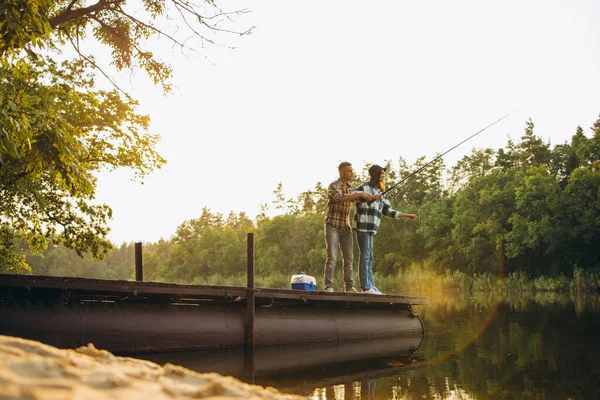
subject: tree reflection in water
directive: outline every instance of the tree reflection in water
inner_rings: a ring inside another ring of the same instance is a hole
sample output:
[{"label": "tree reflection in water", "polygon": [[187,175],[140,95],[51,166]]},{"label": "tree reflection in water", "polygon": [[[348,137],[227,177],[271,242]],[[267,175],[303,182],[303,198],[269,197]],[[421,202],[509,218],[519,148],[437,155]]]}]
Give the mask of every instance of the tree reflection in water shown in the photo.
[{"label": "tree reflection in water", "polygon": [[600,296],[550,293],[504,293],[494,295],[486,294],[430,297],[432,303],[414,309],[425,321],[426,333],[424,337],[391,338],[357,342],[257,348],[250,363],[242,350],[153,355],[147,358],[160,363],[171,362],[201,372],[216,372],[237,377],[247,382],[274,387],[286,392],[305,395],[312,399],[567,399],[599,399],[600,353]]},{"label": "tree reflection in water", "polygon": [[[412,369],[398,372],[395,376],[376,378],[375,390],[367,395],[363,394],[364,382],[354,382],[352,396],[320,396],[319,390],[314,391],[308,398],[337,399],[599,399],[600,387],[597,382],[600,375],[600,296],[552,293],[520,294],[503,293],[501,301],[497,303],[493,296],[485,295],[433,298],[431,304],[417,310],[424,320],[427,331],[423,344],[412,357]],[[487,328],[479,334],[483,325]],[[488,323],[490,314],[494,317]]]}]

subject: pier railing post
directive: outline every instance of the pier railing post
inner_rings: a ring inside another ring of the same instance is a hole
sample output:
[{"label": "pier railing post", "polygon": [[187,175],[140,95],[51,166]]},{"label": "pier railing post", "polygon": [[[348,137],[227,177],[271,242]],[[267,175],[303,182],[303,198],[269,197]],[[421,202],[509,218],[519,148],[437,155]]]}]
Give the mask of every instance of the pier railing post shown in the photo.
[{"label": "pier railing post", "polygon": [[246,287],[247,294],[247,304],[246,327],[246,348],[253,348],[255,343],[254,327],[255,317],[255,303],[254,280],[254,233],[247,233],[247,289]]},{"label": "pier railing post", "polygon": [[142,254],[142,243],[137,241],[134,245],[135,251],[135,271],[136,281],[143,281],[143,275]]}]

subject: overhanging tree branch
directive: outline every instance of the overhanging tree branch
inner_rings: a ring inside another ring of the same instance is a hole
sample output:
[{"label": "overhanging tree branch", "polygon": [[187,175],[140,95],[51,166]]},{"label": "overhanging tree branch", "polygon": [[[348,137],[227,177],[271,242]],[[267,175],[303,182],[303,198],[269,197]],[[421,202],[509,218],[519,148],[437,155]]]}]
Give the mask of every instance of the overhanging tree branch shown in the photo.
[{"label": "overhanging tree branch", "polygon": [[100,72],[113,86],[117,90],[124,95],[127,99],[132,100],[131,96],[126,92],[120,88],[114,80],[99,66],[94,61],[94,60],[84,54],[80,50],[79,45],[75,43],[70,35],[66,34],[71,44],[79,56],[81,58],[87,62]]},{"label": "overhanging tree branch", "polygon": [[[224,13],[215,4],[215,0],[53,0],[37,1],[23,0],[3,1],[2,10],[12,17],[0,23],[0,93],[8,93],[14,106],[0,105],[0,125],[12,131],[2,137],[4,147],[0,146],[4,162],[0,176],[0,221],[7,221],[19,229],[19,237],[40,249],[60,229],[65,236],[61,239],[66,246],[98,255],[111,246],[106,237],[111,210],[106,206],[97,207],[91,204],[96,187],[95,173],[103,169],[130,168],[136,178],[142,178],[152,171],[161,167],[165,161],[155,149],[159,136],[148,133],[150,117],[136,113],[137,103],[118,85],[105,64],[94,60],[94,49],[85,47],[91,40],[111,49],[112,66],[118,69],[142,70],[166,91],[170,90],[171,66],[159,60],[160,54],[151,51],[155,36],[201,55],[187,42],[191,38],[200,39],[201,45],[208,43],[220,45],[213,36],[218,32],[242,37],[252,30],[229,28],[233,16],[244,14],[246,10]],[[117,90],[95,91],[92,69],[101,73]],[[69,61],[60,55],[60,46],[71,45],[78,56]],[[20,157],[3,157],[13,149]]]},{"label": "overhanging tree branch", "polygon": [[80,0],[72,0],[68,6],[66,10],[68,12],[69,12],[73,9],[71,8]]},{"label": "overhanging tree branch", "polygon": [[153,26],[143,22],[134,17],[126,13],[119,5],[118,12],[139,26],[153,31],[159,35],[167,38],[174,43],[178,45],[182,48],[186,48],[190,50],[195,51],[194,49],[187,47],[172,36]]},{"label": "overhanging tree branch", "polygon": [[76,9],[72,10],[72,6],[75,2],[74,0],[63,13],[57,15],[50,19],[50,24],[53,29],[55,29],[59,26],[66,23],[83,17],[92,14],[101,10],[105,8],[111,4],[118,4],[124,0],[118,0],[111,2],[108,0],[99,0],[98,3],[94,4],[90,6]]}]

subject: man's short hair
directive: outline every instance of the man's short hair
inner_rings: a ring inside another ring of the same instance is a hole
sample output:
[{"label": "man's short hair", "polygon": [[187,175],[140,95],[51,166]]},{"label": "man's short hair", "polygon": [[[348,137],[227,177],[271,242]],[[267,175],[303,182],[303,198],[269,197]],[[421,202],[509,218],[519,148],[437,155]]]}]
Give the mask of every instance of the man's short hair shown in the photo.
[{"label": "man's short hair", "polygon": [[338,167],[339,172],[340,171],[344,168],[353,165],[349,162],[343,161],[345,162],[340,163]]}]

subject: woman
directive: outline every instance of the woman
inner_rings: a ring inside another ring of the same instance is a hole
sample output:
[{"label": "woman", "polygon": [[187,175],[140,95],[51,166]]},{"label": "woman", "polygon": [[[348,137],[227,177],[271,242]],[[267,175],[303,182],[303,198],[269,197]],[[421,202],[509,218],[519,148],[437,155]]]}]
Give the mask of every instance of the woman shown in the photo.
[{"label": "woman", "polygon": [[384,191],[384,176],[386,169],[378,165],[374,165],[369,168],[370,181],[361,184],[356,190],[356,192],[365,192],[371,195],[375,199],[371,202],[357,200],[356,205],[356,212],[354,220],[357,240],[359,251],[359,278],[362,291],[368,294],[383,294],[375,286],[373,272],[373,239],[379,227],[382,215],[395,219],[405,219],[416,220],[417,215],[402,213],[391,208],[391,204],[382,194]]}]

